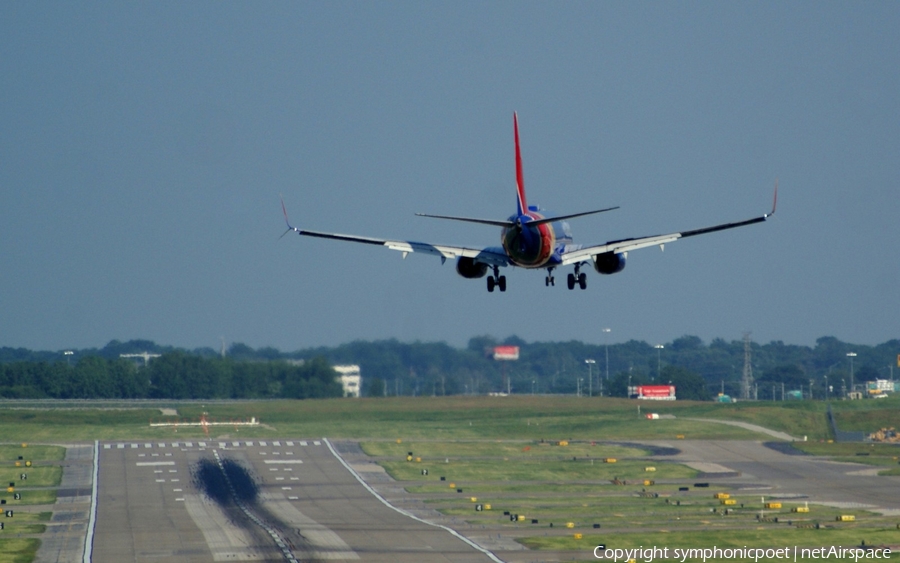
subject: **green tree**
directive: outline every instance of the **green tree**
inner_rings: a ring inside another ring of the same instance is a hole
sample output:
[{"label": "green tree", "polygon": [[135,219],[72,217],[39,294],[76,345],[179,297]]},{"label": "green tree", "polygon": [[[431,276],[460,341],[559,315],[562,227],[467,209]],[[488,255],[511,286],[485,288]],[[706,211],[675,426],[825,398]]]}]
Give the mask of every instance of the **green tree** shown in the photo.
[{"label": "green tree", "polygon": [[607,394],[616,397],[628,397],[628,389],[629,384],[633,387],[649,383],[649,377],[643,372],[619,372],[611,379],[607,388]]},{"label": "green tree", "polygon": [[668,384],[676,386],[676,395],[678,399],[685,400],[710,400],[710,395],[706,383],[703,377],[682,367],[669,365],[661,370],[660,381],[656,382],[659,384]]},{"label": "green tree", "polygon": [[283,397],[301,399],[314,398],[337,397],[342,396],[342,387],[337,380],[337,374],[323,357],[317,357],[305,363],[301,366],[289,366],[285,372],[285,378],[283,388]]},{"label": "green tree", "polygon": [[757,379],[758,383],[764,387],[773,384],[784,385],[785,389],[790,390],[798,390],[809,386],[809,379],[798,365],[778,365],[764,372],[762,376]]}]

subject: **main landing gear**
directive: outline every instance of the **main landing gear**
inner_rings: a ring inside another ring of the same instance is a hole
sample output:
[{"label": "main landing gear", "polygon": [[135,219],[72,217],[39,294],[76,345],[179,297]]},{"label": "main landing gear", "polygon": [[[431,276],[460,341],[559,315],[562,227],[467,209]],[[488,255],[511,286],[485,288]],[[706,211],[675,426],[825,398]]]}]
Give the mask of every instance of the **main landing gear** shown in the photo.
[{"label": "main landing gear", "polygon": [[493,292],[495,287],[499,288],[500,292],[506,292],[506,277],[499,275],[499,267],[495,265],[493,267],[493,275],[487,278],[487,288],[488,292]]},{"label": "main landing gear", "polygon": [[575,264],[575,269],[574,273],[570,273],[567,277],[567,285],[569,290],[573,290],[577,282],[577,284],[582,290],[586,289],[586,274],[580,271],[580,264]]}]

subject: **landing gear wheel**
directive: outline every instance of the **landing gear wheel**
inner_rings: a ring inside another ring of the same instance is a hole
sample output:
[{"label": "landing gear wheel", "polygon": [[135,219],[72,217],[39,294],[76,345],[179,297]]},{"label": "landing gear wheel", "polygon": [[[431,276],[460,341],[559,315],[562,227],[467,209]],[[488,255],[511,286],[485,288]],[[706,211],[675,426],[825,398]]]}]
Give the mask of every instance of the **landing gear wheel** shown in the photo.
[{"label": "landing gear wheel", "polygon": [[581,272],[578,276],[578,284],[581,290],[585,290],[586,288],[586,274]]},{"label": "landing gear wheel", "polygon": [[550,285],[550,277],[548,276],[546,277],[545,278],[545,286],[549,287]]},{"label": "landing gear wheel", "polygon": [[573,290],[575,286],[576,280],[575,275],[571,273],[570,272],[567,276],[567,285],[569,290]]},{"label": "landing gear wheel", "polygon": [[493,292],[494,290],[495,284],[495,280],[493,276],[487,278],[487,288],[488,292]]},{"label": "landing gear wheel", "polygon": [[497,284],[501,292],[505,292],[506,290],[506,277],[504,276],[500,276],[497,281]]}]

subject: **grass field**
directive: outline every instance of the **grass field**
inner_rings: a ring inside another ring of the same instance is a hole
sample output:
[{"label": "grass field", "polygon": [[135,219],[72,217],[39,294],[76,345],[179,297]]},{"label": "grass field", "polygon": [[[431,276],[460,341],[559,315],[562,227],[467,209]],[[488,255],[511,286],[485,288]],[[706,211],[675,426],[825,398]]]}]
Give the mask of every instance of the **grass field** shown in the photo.
[{"label": "grass field", "polygon": [[575,442],[560,446],[558,442],[537,442],[525,440],[517,442],[483,441],[471,442],[424,442],[420,441],[394,442],[365,442],[360,445],[368,455],[376,457],[401,457],[407,454],[427,460],[442,460],[451,457],[504,457],[528,459],[539,458],[555,459],[582,458],[631,458],[647,456],[647,452],[642,449],[613,444],[582,442]]},{"label": "grass field", "polygon": [[[212,421],[244,420],[256,415],[265,426],[255,427],[212,427],[212,436],[268,437],[282,435],[372,439],[465,440],[491,439],[514,440],[582,440],[671,438],[678,434],[700,439],[759,439],[756,433],[727,425],[683,420],[688,417],[746,421],[815,440],[829,438],[823,404],[810,402],[717,404],[682,401],[651,405],[623,399],[523,395],[506,397],[471,396],[214,403],[179,403],[170,405],[178,410],[179,417],[163,417],[158,409],[138,404],[138,408],[83,409],[79,408],[0,408],[0,426],[4,429],[3,440],[13,443],[61,443],[124,439],[151,439],[174,436],[194,439],[204,437],[202,428],[149,427],[151,421],[197,420],[206,411]],[[642,415],[650,411],[678,416],[675,420],[647,421]]]},{"label": "grass field", "polygon": [[852,401],[841,401],[833,404],[833,411],[837,422],[841,430],[854,431],[872,432],[881,428],[890,427],[900,428],[900,395],[894,394],[888,398],[874,400]]},{"label": "grass field", "polygon": [[0,563],[29,563],[34,560],[35,555],[40,544],[40,540],[34,539],[15,538],[13,539],[0,538]]},{"label": "grass field", "polygon": [[57,498],[57,490],[52,488],[46,489],[24,489],[18,486],[15,491],[22,497],[16,501],[13,494],[7,493],[5,488],[0,493],[0,497],[7,501],[6,505],[11,508],[18,506],[43,505],[55,503]]},{"label": "grass field", "polygon": [[48,461],[61,461],[65,455],[65,448],[57,446],[27,445],[0,445],[0,463],[11,461],[22,461],[22,466],[27,461],[37,462]]},{"label": "grass field", "polygon": [[[452,482],[463,483],[468,481],[481,482],[549,481],[553,482],[598,480],[609,481],[617,477],[622,480],[643,478],[648,475],[644,470],[646,463],[629,461],[610,464],[604,463],[600,460],[538,460],[461,460],[448,463],[428,464],[411,464],[407,462],[382,462],[382,466],[397,480],[413,480],[422,478],[420,469],[430,467],[430,478],[435,479],[438,472]],[[653,479],[693,478],[697,473],[679,464],[656,464],[657,472],[652,475]]]},{"label": "grass field", "polygon": [[[51,487],[58,486],[60,482],[62,474],[62,468],[59,466],[41,466],[37,467],[24,468],[10,467],[0,467],[0,485],[13,482],[15,487]],[[27,479],[19,479],[23,474],[27,476]]]}]

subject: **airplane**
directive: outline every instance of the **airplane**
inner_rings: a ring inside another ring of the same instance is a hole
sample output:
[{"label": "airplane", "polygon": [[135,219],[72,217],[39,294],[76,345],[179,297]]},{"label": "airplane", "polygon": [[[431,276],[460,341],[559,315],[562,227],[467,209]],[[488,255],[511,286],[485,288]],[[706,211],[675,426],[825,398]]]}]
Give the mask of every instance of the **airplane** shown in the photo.
[{"label": "airplane", "polygon": [[487,290],[506,292],[506,275],[500,275],[499,268],[507,266],[547,270],[545,286],[555,286],[554,269],[565,266],[573,266],[573,271],[567,275],[567,288],[572,291],[576,286],[583,290],[587,287],[586,274],[580,269],[589,263],[598,274],[609,275],[620,272],[624,269],[628,252],[643,248],[657,246],[664,250],[665,244],[684,238],[745,226],[765,221],[776,212],[778,186],[776,180],[772,211],[769,213],[746,220],[666,234],[616,240],[597,245],[587,246],[574,244],[568,219],[611,211],[619,208],[613,207],[559,216],[546,216],[547,212],[538,207],[527,204],[524,184],[517,115],[513,114],[517,194],[516,213],[505,220],[496,220],[416,213],[417,216],[466,222],[501,227],[501,247],[476,248],[377,238],[307,230],[291,226],[282,197],[282,208],[287,228],[281,237],[292,231],[299,235],[383,246],[402,253],[404,259],[410,253],[421,253],[440,256],[442,264],[448,259],[455,258],[457,274],[468,279],[478,279],[487,275]]}]

